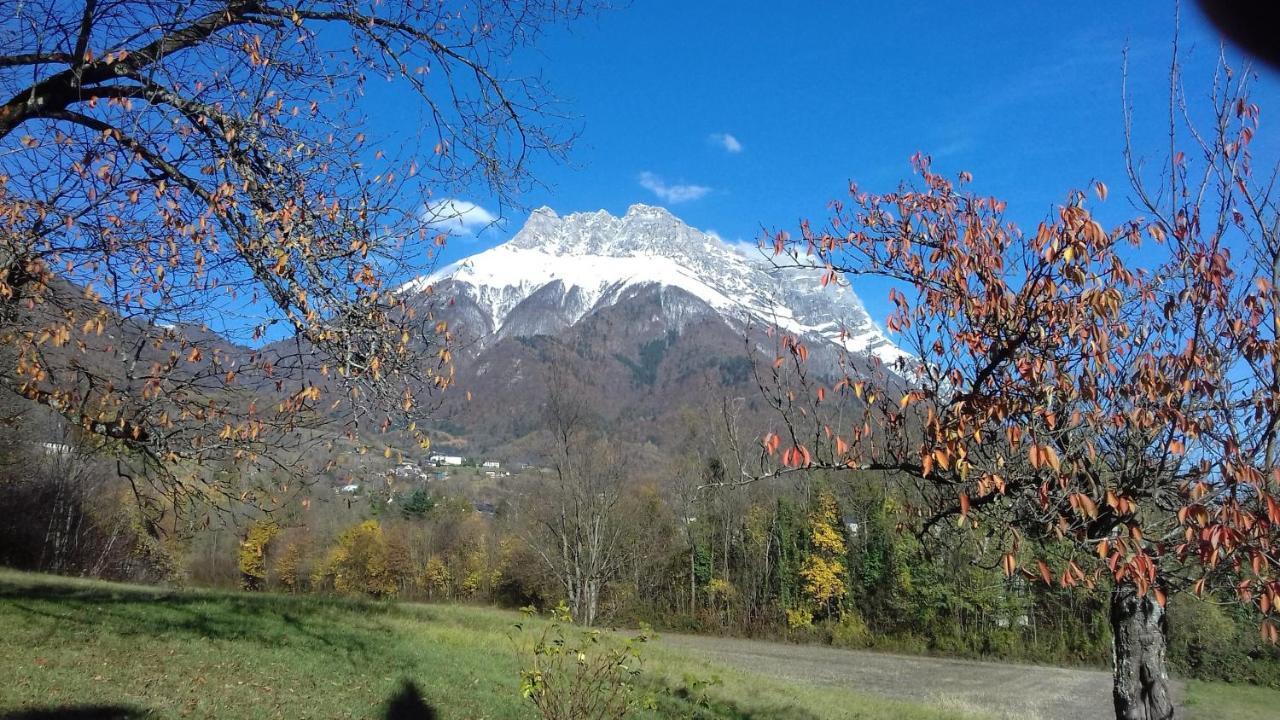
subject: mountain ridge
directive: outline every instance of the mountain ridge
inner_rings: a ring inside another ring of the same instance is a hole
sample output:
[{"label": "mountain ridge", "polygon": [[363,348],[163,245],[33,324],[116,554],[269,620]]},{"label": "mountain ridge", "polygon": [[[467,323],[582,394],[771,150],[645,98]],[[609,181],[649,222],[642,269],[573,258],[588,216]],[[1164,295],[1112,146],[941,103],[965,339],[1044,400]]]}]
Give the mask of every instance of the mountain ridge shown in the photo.
[{"label": "mountain ridge", "polygon": [[[712,234],[695,229],[664,208],[635,203],[620,217],[602,210],[561,215],[546,206],[533,211],[525,225],[506,242],[467,257],[402,285],[398,292],[414,294],[431,288],[471,307],[469,331],[480,344],[499,337],[553,334],[577,323],[591,313],[622,301],[628,288],[650,285],[681,289],[740,330],[756,323],[771,326],[890,364],[906,356],[873,320],[849,286],[819,287],[817,269],[775,268],[764,256],[752,258]],[[532,299],[545,315],[519,311],[521,305]],[[677,331],[682,329],[681,317],[671,317]],[[508,322],[521,317],[524,324]]]}]

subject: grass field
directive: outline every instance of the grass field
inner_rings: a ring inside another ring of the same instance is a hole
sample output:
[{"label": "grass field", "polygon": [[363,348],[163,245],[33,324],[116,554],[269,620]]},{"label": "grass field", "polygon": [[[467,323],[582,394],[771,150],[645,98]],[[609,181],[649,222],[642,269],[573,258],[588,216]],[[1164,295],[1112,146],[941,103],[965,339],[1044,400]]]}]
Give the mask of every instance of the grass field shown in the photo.
[{"label": "grass field", "polygon": [[[160,718],[534,718],[532,707],[518,693],[518,665],[508,637],[520,614],[476,607],[354,602],[328,598],[169,590],[0,571],[0,720],[65,717]],[[950,708],[892,701],[835,688],[820,688],[721,667],[675,647],[647,646],[644,681],[662,702],[652,717],[910,720],[981,717]],[[1190,717],[1248,720],[1274,717],[1280,696],[1276,691],[1194,682],[1187,688]],[[695,705],[681,695],[688,677],[721,681],[706,691],[707,704]],[[399,698],[395,712],[389,712],[391,699]]]},{"label": "grass field", "polygon": [[1188,684],[1186,716],[1189,720],[1273,720],[1280,716],[1280,692],[1262,687],[1193,681]]},{"label": "grass field", "polygon": [[[532,707],[519,696],[517,663],[507,636],[519,614],[473,607],[367,603],[255,594],[165,590],[0,571],[0,718],[36,718],[35,710],[77,709],[83,717],[232,718],[374,718],[385,717],[389,703],[409,681],[440,718],[533,718]],[[663,648],[652,647],[644,674],[652,688],[677,692],[662,693],[661,712],[650,717],[823,718],[928,720],[963,716],[943,709],[905,704],[841,691],[800,688],[716,667]],[[686,674],[705,679],[717,676],[722,682],[707,691],[712,708],[698,708],[677,696]],[[421,711],[398,717],[433,717]]]}]

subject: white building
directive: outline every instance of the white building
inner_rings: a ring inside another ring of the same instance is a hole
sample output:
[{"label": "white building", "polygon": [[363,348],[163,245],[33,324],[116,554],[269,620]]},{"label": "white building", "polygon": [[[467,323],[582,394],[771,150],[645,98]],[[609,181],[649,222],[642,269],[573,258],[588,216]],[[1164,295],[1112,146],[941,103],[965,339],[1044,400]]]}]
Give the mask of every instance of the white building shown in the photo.
[{"label": "white building", "polygon": [[486,461],[482,463],[482,467],[486,469],[491,469],[496,470],[500,468],[500,462],[496,461]]},{"label": "white building", "polygon": [[41,445],[45,454],[53,456],[65,456],[72,454],[72,448],[70,445],[50,442],[43,442]]},{"label": "white building", "polygon": [[403,463],[391,471],[396,478],[405,479],[426,479],[427,475],[423,470],[416,465],[409,463]]},{"label": "white building", "polygon": [[464,459],[460,456],[438,455],[432,455],[429,459],[430,461],[438,466],[442,465],[459,466],[463,464]]}]

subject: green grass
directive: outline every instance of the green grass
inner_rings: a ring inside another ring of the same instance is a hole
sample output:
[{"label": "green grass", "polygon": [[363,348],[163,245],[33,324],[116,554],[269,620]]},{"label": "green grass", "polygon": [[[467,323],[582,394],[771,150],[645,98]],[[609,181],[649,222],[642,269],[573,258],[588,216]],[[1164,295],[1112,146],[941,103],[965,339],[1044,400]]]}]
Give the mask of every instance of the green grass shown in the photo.
[{"label": "green grass", "polygon": [[1190,681],[1187,686],[1186,708],[1188,720],[1273,720],[1280,716],[1280,691],[1256,686]]},{"label": "green grass", "polygon": [[[170,590],[0,571],[0,714],[34,709],[120,707],[128,717],[185,718],[381,718],[389,701],[410,681],[443,718],[534,718],[532,709],[518,694],[518,665],[507,636],[519,614],[475,607],[356,602],[328,598]],[[795,687],[711,665],[668,648],[649,647],[645,675],[651,688],[661,693],[663,716],[731,718],[940,720],[961,717],[954,712],[834,690]],[[685,676],[721,679],[708,693],[711,709],[698,710],[678,696]]]},{"label": "green grass", "polygon": [[[0,571],[0,717],[18,710],[117,706],[131,711],[131,717],[182,718],[378,718],[408,680],[443,718],[534,718],[531,707],[519,698],[518,666],[506,634],[521,617],[514,613],[477,607],[356,602],[329,598],[170,590]],[[668,647],[646,646],[645,678],[665,698],[660,707],[668,717],[692,713],[694,708],[678,698],[687,676],[721,681],[707,692],[711,706],[699,718],[872,719],[936,720],[964,717],[946,709],[896,702],[839,690],[795,686],[709,664]],[[1193,681],[1187,687],[1188,719],[1262,720],[1276,717],[1280,690]]]}]

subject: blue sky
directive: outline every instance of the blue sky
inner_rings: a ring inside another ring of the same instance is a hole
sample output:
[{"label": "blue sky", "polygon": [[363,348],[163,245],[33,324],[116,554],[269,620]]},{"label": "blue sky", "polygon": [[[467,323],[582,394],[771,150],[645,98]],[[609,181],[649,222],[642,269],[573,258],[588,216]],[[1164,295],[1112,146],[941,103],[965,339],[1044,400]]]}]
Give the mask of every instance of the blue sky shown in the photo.
[{"label": "blue sky", "polygon": [[[636,201],[664,205],[688,222],[729,239],[754,240],[763,228],[794,227],[801,217],[824,218],[826,202],[842,195],[850,179],[869,191],[888,191],[911,174],[908,158],[918,150],[934,156],[934,168],[948,173],[969,170],[977,191],[1004,197],[1016,219],[1031,227],[1072,189],[1100,178],[1113,190],[1103,216],[1117,220],[1128,214],[1122,160],[1121,69],[1123,48],[1128,47],[1138,143],[1154,163],[1163,156],[1170,43],[1174,28],[1172,5],[1163,2],[953,3],[698,1],[639,0],[543,37],[536,48],[521,53],[508,70],[513,74],[542,74],[566,103],[582,133],[568,164],[539,166],[542,187],[520,199],[527,208],[547,204],[562,213],[603,208],[617,214]],[[1192,3],[1185,3],[1182,26],[1186,85],[1194,98],[1205,90],[1218,52],[1218,38]],[[506,240],[523,223],[524,210],[497,208],[489,197],[459,197],[508,219],[478,236],[453,239],[444,259],[470,254]],[[1264,108],[1258,151],[1275,155],[1277,136],[1264,132],[1272,113],[1280,113],[1278,73],[1263,68],[1253,96]],[[883,287],[856,286],[878,321],[885,317]]]}]

